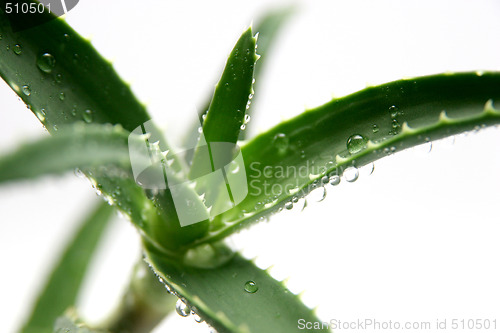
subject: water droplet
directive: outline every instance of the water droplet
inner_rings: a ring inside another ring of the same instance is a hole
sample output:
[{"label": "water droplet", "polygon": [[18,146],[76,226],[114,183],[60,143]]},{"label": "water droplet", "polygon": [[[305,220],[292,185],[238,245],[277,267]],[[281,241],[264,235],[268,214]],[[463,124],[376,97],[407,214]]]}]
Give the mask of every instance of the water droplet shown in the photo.
[{"label": "water droplet", "polygon": [[194,313],[193,316],[193,317],[195,321],[195,322],[200,323],[204,321],[198,314]]},{"label": "water droplet", "polygon": [[244,289],[246,292],[251,293],[256,293],[258,290],[259,289],[257,284],[253,281],[247,281],[245,284]]},{"label": "water droplet", "polygon": [[53,130],[56,131],[58,130],[58,126],[57,125],[53,125]]},{"label": "water droplet", "polygon": [[398,116],[399,112],[399,108],[397,106],[393,105],[389,107],[389,112],[391,113],[391,117],[394,118],[397,116]]},{"label": "water droplet", "polygon": [[332,186],[336,186],[340,184],[341,180],[341,179],[338,175],[334,175],[330,177],[330,183]]},{"label": "water droplet", "polygon": [[34,110],[34,112],[36,116],[41,122],[45,121],[45,117],[44,114],[43,109],[39,111],[38,110]]},{"label": "water droplet", "polygon": [[262,208],[264,204],[261,202],[257,202],[254,207],[256,211],[257,210],[258,210]]},{"label": "water droplet", "polygon": [[372,127],[373,134],[374,133],[378,133],[379,131],[379,129],[377,125],[375,123]]},{"label": "water droplet", "polygon": [[291,201],[285,203],[285,207],[288,211],[289,210],[293,209],[293,202]]},{"label": "water droplet", "polygon": [[347,182],[354,182],[358,179],[359,175],[359,172],[357,168],[353,166],[346,168],[343,175]]},{"label": "water droplet", "polygon": [[321,186],[311,191],[308,197],[310,199],[316,202],[320,202],[324,200],[326,197],[327,193],[326,188]]},{"label": "water droplet", "polygon": [[74,171],[74,173],[77,177],[82,179],[86,177],[85,176],[81,169],[77,168],[75,168]]},{"label": "water droplet", "polygon": [[273,139],[273,143],[276,148],[280,154],[284,154],[287,150],[289,145],[289,139],[286,135],[282,133],[279,133],[275,135]]},{"label": "water droplet", "polygon": [[65,97],[64,91],[63,93],[62,91],[59,95],[59,99],[62,101],[64,101]]},{"label": "water droplet", "polygon": [[329,182],[329,177],[325,175],[325,176],[322,177],[321,180],[322,185],[328,184]]},{"label": "water droplet", "polygon": [[346,144],[348,150],[350,154],[355,154],[361,151],[366,148],[368,141],[368,139],[358,134],[354,134],[349,137]]},{"label": "water droplet", "polygon": [[55,80],[57,83],[61,83],[62,79],[62,74],[57,74],[55,78]]},{"label": "water droplet", "polygon": [[191,312],[191,310],[187,304],[181,299],[178,299],[176,303],[176,311],[180,316],[185,317],[189,316]]},{"label": "water droplet", "polygon": [[22,52],[22,48],[20,44],[16,44],[13,48],[13,52],[17,55],[20,55]]},{"label": "water droplet", "polygon": [[85,122],[87,123],[91,123],[93,120],[93,114],[92,110],[88,109],[89,110],[85,110],[82,117]]},{"label": "water droplet", "polygon": [[241,130],[245,130],[246,129],[246,125],[244,124],[243,123],[240,127]]},{"label": "water droplet", "polygon": [[369,174],[370,175],[372,175],[374,171],[375,167],[374,163],[373,162],[368,166]]},{"label": "water droplet", "polygon": [[76,108],[73,108],[71,112],[72,116],[76,116],[77,112]]},{"label": "water droplet", "polygon": [[55,66],[56,61],[54,57],[49,53],[44,53],[39,56],[36,63],[38,68],[43,72],[47,73],[51,73],[53,69]]},{"label": "water droplet", "polygon": [[246,114],[245,113],[244,120],[244,124],[246,124],[250,121],[251,117],[250,115]]},{"label": "water droplet", "polygon": [[24,85],[22,88],[23,93],[27,96],[30,96],[31,94],[31,89],[28,85]]},{"label": "water droplet", "polygon": [[69,34],[65,33],[63,36],[64,41],[67,42],[71,39],[71,36]]}]

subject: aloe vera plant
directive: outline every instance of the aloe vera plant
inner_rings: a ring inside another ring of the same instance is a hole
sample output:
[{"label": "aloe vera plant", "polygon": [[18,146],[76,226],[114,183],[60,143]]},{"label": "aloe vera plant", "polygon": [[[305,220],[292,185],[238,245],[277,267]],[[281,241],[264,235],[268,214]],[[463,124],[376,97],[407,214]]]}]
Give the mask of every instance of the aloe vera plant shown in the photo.
[{"label": "aloe vera plant", "polygon": [[[114,208],[126,216],[139,233],[144,257],[137,264],[120,306],[108,320],[88,328],[89,332],[105,330],[146,332],[151,330],[177,305],[177,313],[187,317],[192,309],[198,321],[205,321],[219,332],[285,332],[302,331],[299,322],[322,322],[284,283],[278,281],[253,261],[235,251],[223,241],[241,229],[265,220],[274,213],[304,204],[308,194],[323,196],[324,186],[336,185],[341,176],[355,181],[357,169],[383,157],[417,145],[500,123],[500,112],[494,107],[500,93],[500,73],[491,71],[442,74],[406,79],[370,87],[311,109],[258,134],[244,142],[238,140],[261,115],[250,103],[253,95],[259,96],[261,68],[269,55],[265,41],[271,39],[290,10],[270,14],[242,33],[230,54],[209,103],[201,109],[201,131],[196,127],[183,137],[194,148],[183,157],[176,156],[158,126],[145,126],[150,118],[145,108],[116,73],[110,63],[99,55],[92,45],[60,19],[22,31],[14,31],[3,9],[0,15],[0,74],[52,136],[28,143],[4,155],[0,160],[0,181],[6,182],[59,174],[78,168],[77,173],[87,178],[109,204],[100,204],[70,242],[22,329],[23,332],[84,331],[78,314],[73,310],[84,273]],[[134,172],[128,149],[136,144],[149,146],[147,153],[136,158],[142,161],[154,157],[169,185],[164,188],[147,187]],[[204,168],[209,159],[213,171],[224,169],[225,185],[198,179],[209,172]],[[178,208],[171,180],[183,190],[182,199],[191,203],[183,212]],[[233,190],[234,175],[244,175],[248,193]],[[201,218],[183,227],[182,215],[195,211]],[[215,150],[219,142],[231,144],[231,149]],[[182,186],[182,181],[193,181],[191,186]],[[225,162],[218,166],[214,161],[219,158]],[[240,150],[243,162],[236,161]],[[134,134],[137,128],[142,128],[139,135]]]}]

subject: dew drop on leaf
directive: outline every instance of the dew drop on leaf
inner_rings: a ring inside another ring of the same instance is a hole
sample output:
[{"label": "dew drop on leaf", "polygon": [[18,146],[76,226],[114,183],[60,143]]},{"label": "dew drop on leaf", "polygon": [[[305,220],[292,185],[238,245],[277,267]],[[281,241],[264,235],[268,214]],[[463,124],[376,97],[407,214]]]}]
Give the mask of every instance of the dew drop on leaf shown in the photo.
[{"label": "dew drop on leaf", "polygon": [[20,55],[22,52],[22,46],[20,44],[16,44],[13,48],[13,51],[16,55]]},{"label": "dew drop on leaf", "polygon": [[285,207],[288,211],[289,210],[293,209],[293,202],[291,201],[285,203]]},{"label": "dew drop on leaf", "polygon": [[256,293],[258,290],[259,289],[257,284],[253,281],[248,281],[245,283],[244,290],[248,293]]},{"label": "dew drop on leaf", "polygon": [[368,139],[359,134],[354,134],[349,137],[346,144],[348,150],[350,154],[355,154],[361,151],[366,148],[368,141]]},{"label": "dew drop on leaf", "polygon": [[322,187],[318,187],[310,192],[308,198],[316,202],[320,202],[324,200],[326,197],[327,193],[326,188],[321,186]]},{"label": "dew drop on leaf", "polygon": [[93,120],[93,114],[92,110],[88,109],[83,112],[83,120],[87,123],[91,123]]},{"label": "dew drop on leaf", "polygon": [[37,110],[34,111],[36,116],[41,122],[45,121],[45,117],[44,114],[43,109],[39,111]]},{"label": "dew drop on leaf", "polygon": [[338,175],[334,175],[330,177],[330,185],[335,186],[339,185],[341,181],[341,179]]},{"label": "dew drop on leaf", "polygon": [[55,66],[56,61],[54,57],[54,56],[49,53],[42,53],[37,59],[37,63],[36,61],[37,66],[42,72],[47,73],[51,73]]},{"label": "dew drop on leaf", "polygon": [[64,101],[65,97],[65,95],[62,91],[59,95],[59,99],[62,101]]},{"label": "dew drop on leaf", "polygon": [[399,112],[399,108],[397,106],[393,105],[389,107],[389,111],[391,115],[392,118],[396,118],[394,117],[398,116]]},{"label": "dew drop on leaf", "polygon": [[353,166],[349,167],[344,170],[344,178],[345,178],[347,182],[355,182],[359,177],[359,172],[357,168]]},{"label": "dew drop on leaf", "polygon": [[29,96],[31,95],[31,89],[28,85],[24,85],[22,88],[22,90],[24,94],[24,95]]},{"label": "dew drop on leaf", "polygon": [[195,322],[199,323],[203,322],[203,320],[198,314],[194,313],[193,316],[193,317],[195,321]]},{"label": "dew drop on leaf", "polygon": [[287,151],[289,144],[289,139],[286,135],[282,133],[279,133],[275,135],[273,139],[273,145],[275,146],[279,153],[283,154],[284,153]]},{"label": "dew drop on leaf", "polygon": [[379,131],[379,129],[377,125],[375,123],[372,127],[372,132],[374,133],[378,133]]},{"label": "dew drop on leaf", "polygon": [[176,310],[177,314],[183,317],[186,317],[190,315],[191,311],[191,310],[189,307],[182,299],[178,299],[176,303]]}]

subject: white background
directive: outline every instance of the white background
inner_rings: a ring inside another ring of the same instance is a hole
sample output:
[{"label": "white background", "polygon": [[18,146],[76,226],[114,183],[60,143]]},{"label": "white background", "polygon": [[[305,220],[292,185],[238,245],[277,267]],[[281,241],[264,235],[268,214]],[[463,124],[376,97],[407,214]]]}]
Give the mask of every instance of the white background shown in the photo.
[{"label": "white background", "polygon": [[[369,318],[385,321],[432,321],[448,318],[496,319],[500,327],[499,207],[500,199],[500,129],[495,128],[433,144],[432,153],[424,153],[427,147],[397,154],[377,162],[372,176],[363,170],[357,182],[329,189],[327,197],[322,203],[311,204],[301,213],[296,209],[272,217],[270,223],[259,225],[235,238],[236,246],[249,256],[259,255],[258,264],[264,267],[275,263],[274,274],[282,278],[291,276],[290,287],[295,293],[305,289],[304,300],[310,306],[319,306],[318,313],[323,320]],[[368,83],[377,84],[405,77],[449,71],[500,70],[500,1],[307,1],[296,1],[297,10],[274,47],[253,106],[252,135],[331,98],[361,89]],[[117,70],[149,108],[153,117],[166,127],[167,135],[173,141],[179,140],[188,123],[187,118],[212,90],[229,52],[242,31],[268,7],[288,3],[284,1],[115,1],[83,0],[66,18],[83,36],[92,37],[92,43],[105,57],[113,59]],[[45,178],[34,182],[3,185],[0,189],[0,332],[14,332],[26,315],[34,297],[66,239],[97,198],[87,182],[70,174],[60,178]],[[94,321],[102,318],[116,301],[131,266],[138,256],[138,236],[126,221],[118,220],[110,230],[80,301],[83,315]],[[21,142],[48,134],[5,84],[0,84],[0,152],[9,151]],[[172,314],[159,333],[172,326],[172,331],[205,332],[208,328]]]}]

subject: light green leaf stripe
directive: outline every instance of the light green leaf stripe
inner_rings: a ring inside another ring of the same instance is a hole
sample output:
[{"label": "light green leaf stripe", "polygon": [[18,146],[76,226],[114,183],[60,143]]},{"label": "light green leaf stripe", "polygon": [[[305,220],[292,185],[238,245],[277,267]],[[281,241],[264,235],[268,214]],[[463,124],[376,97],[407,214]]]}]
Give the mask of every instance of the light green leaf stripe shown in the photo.
[{"label": "light green leaf stripe", "polygon": [[68,245],[58,263],[53,270],[46,284],[35,305],[31,315],[27,322],[21,330],[22,333],[48,333],[52,332],[56,318],[62,315],[67,308],[74,305],[84,278],[88,266],[97,247],[99,241],[105,229],[113,215],[114,209],[106,203],[100,203],[91,215],[84,221],[82,225]]}]

